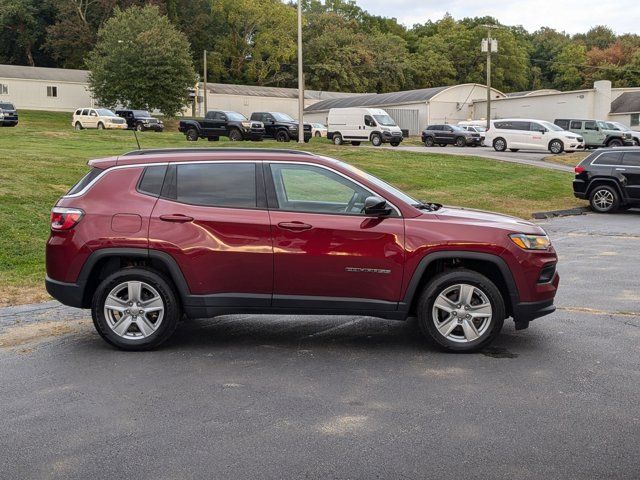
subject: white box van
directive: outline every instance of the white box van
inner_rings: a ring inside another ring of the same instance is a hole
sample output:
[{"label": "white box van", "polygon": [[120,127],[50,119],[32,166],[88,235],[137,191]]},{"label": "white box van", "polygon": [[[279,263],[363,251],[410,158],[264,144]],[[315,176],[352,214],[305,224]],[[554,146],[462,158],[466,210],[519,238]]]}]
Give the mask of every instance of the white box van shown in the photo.
[{"label": "white box van", "polygon": [[485,134],[485,145],[492,145],[496,151],[504,151],[508,148],[511,152],[516,152],[521,149],[548,150],[554,154],[584,149],[584,139],[576,134],[565,130],[550,122],[532,119],[501,119],[491,121],[491,127]]},{"label": "white box van", "polygon": [[336,146],[350,141],[352,145],[358,145],[362,142],[370,141],[375,146],[379,146],[385,143],[389,143],[393,146],[398,146],[403,140],[402,132],[393,119],[383,109],[367,108],[334,108],[329,110],[327,130],[327,136]]}]

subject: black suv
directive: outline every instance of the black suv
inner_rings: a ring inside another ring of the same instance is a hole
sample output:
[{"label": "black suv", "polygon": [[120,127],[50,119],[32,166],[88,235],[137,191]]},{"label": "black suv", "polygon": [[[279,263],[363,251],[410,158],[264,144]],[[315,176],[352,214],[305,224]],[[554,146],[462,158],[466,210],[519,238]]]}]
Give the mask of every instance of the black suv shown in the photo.
[{"label": "black suv", "polygon": [[162,132],[164,129],[164,125],[162,121],[156,118],[151,116],[149,112],[145,110],[116,110],[116,114],[126,120],[127,126],[129,129],[133,129],[140,131],[152,130],[158,132]]},{"label": "black suv", "polygon": [[628,147],[626,148],[602,149],[591,154],[575,167],[575,178],[573,182],[574,195],[581,199],[588,199],[593,210],[602,213],[612,212],[618,209],[625,209],[635,206],[640,206],[640,147]]},{"label": "black suv", "polygon": [[0,102],[0,126],[16,126],[18,123],[18,114],[16,109],[14,105],[10,103],[6,102]]},{"label": "black suv", "polygon": [[[280,112],[254,112],[251,116],[251,121],[259,121],[264,124],[265,132],[265,138],[275,139],[280,142],[288,142],[292,139],[295,141],[298,137],[298,122],[288,115]],[[312,136],[312,124],[304,123],[304,141],[309,142]]]},{"label": "black suv", "polygon": [[206,138],[210,141],[218,141],[221,136],[227,137],[232,141],[239,141],[246,140],[261,141],[265,133],[264,125],[260,121],[248,120],[245,116],[240,113],[232,111],[219,111],[213,110],[207,112],[204,119],[200,120],[196,119],[188,119],[180,121],[178,131],[185,133],[187,141],[196,141],[200,138]]},{"label": "black suv", "polygon": [[443,147],[450,144],[460,147],[481,145],[483,139],[479,132],[470,132],[459,126],[455,125],[440,125],[429,125],[422,133],[422,140],[426,147],[431,147],[437,144]]}]

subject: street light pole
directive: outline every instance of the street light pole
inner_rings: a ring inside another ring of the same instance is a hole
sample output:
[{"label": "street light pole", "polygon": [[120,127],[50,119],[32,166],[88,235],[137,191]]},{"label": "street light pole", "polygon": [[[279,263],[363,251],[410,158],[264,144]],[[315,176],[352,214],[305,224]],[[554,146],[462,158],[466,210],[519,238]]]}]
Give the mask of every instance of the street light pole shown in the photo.
[{"label": "street light pole", "polygon": [[487,38],[482,40],[481,46],[481,50],[487,53],[487,61],[486,70],[487,98],[486,129],[490,129],[491,111],[491,53],[497,52],[497,41],[491,37],[491,28],[498,28],[494,25],[482,25],[488,29],[488,34]]},{"label": "street light pole", "polygon": [[203,90],[204,108],[204,112],[203,117],[205,117],[207,113],[207,58],[207,52],[205,48],[204,52],[203,61]]},{"label": "street light pole", "polygon": [[298,0],[297,9],[298,45],[298,143],[304,143],[304,122],[303,118],[304,112],[304,76],[303,69],[302,46],[302,13],[301,0]]}]

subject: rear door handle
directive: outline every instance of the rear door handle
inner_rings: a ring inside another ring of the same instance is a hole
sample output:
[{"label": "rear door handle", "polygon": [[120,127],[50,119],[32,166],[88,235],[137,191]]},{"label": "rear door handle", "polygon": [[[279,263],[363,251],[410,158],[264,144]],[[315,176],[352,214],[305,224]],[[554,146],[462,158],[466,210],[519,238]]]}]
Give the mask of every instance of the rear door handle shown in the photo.
[{"label": "rear door handle", "polygon": [[159,217],[161,221],[180,223],[184,223],[193,221],[195,219],[192,217],[180,214],[170,214],[168,215],[162,215]]},{"label": "rear door handle", "polygon": [[312,225],[297,221],[293,221],[291,222],[282,222],[278,223],[278,226],[283,229],[294,231],[303,231],[308,230],[312,228]]},{"label": "rear door handle", "polygon": [[626,171],[626,169],[624,168],[616,168],[616,171]]}]

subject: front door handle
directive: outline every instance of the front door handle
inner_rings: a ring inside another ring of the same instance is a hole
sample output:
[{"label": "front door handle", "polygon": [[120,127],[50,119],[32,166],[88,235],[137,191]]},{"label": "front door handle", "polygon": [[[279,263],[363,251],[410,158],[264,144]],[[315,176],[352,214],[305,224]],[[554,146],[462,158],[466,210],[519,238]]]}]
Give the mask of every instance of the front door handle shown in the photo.
[{"label": "front door handle", "polygon": [[180,214],[169,214],[167,215],[162,215],[159,217],[162,221],[178,223],[184,223],[193,221],[195,219],[192,217]]},{"label": "front door handle", "polygon": [[287,230],[296,231],[303,231],[308,230],[312,228],[312,225],[307,224],[299,221],[293,221],[291,222],[282,222],[278,223],[278,226],[283,229]]},{"label": "front door handle", "polygon": [[626,171],[626,169],[624,168],[616,168],[616,171]]}]

